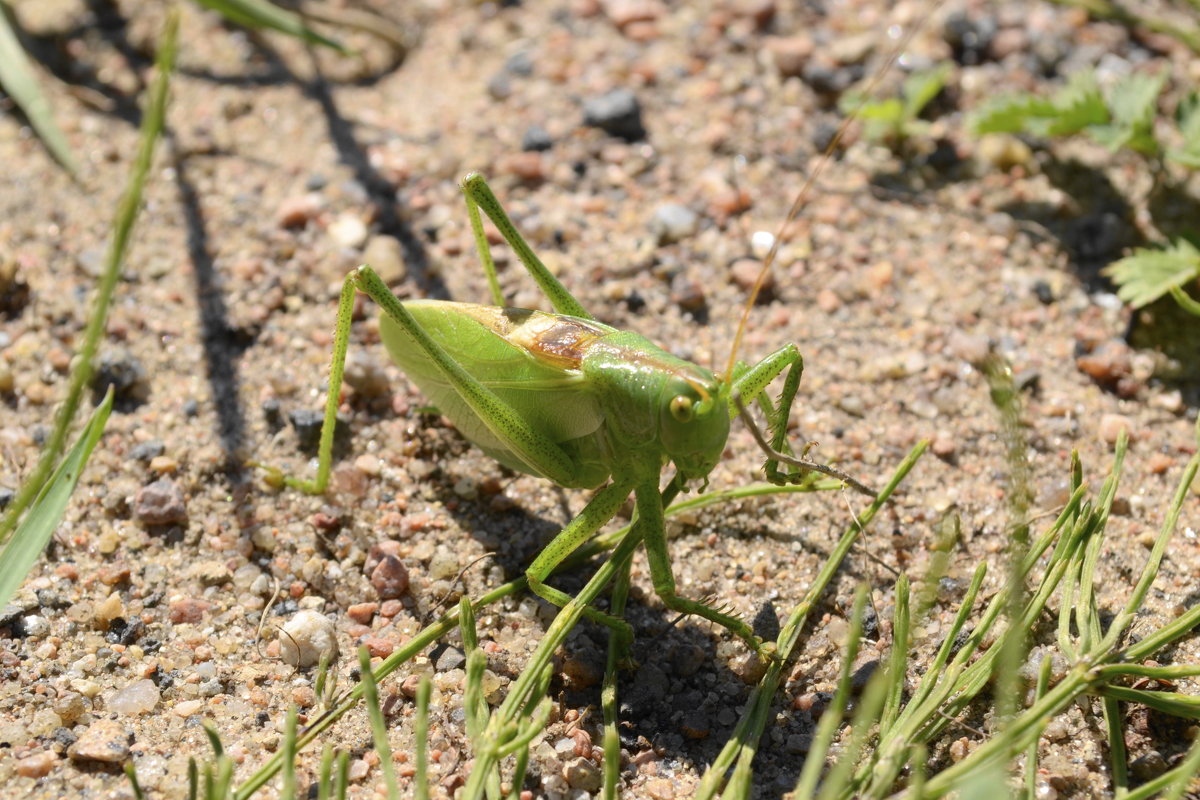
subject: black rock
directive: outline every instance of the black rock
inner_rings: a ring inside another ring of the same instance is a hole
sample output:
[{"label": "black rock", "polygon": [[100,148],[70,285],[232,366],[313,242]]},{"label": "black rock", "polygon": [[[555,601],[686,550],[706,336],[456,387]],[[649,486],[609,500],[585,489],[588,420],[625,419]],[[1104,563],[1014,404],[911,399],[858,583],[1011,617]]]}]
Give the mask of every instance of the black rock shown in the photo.
[{"label": "black rock", "polygon": [[521,145],[523,151],[545,151],[551,149],[553,145],[553,140],[548,132],[543,128],[537,125],[532,125],[523,133]]},{"label": "black rock", "polygon": [[586,100],[583,107],[585,126],[598,128],[610,135],[629,141],[638,141],[645,138],[646,131],[642,122],[640,104],[635,94],[629,89],[619,88]]}]

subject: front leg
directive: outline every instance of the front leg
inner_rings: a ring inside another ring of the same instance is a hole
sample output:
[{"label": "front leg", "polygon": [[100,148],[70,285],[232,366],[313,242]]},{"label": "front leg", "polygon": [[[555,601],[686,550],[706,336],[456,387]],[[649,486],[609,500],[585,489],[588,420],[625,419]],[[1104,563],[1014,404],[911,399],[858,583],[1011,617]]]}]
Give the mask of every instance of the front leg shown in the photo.
[{"label": "front leg", "polygon": [[678,595],[668,552],[662,497],[655,481],[648,480],[635,488],[638,523],[643,533],[652,582],[656,592],[668,608],[682,613],[698,615],[725,628],[745,641],[759,655],[765,658],[774,658],[774,644],[765,643],[755,635],[750,625],[740,618],[727,614],[701,602],[684,598]]},{"label": "front leg", "polygon": [[[811,470],[841,480],[856,491],[874,497],[876,492],[851,476],[835,468],[807,459],[807,453],[814,443],[808,443],[798,458],[787,440],[787,424],[791,409],[803,372],[803,360],[797,348],[789,344],[764,359],[753,367],[744,369],[734,382],[733,401],[730,414],[740,413],[767,457],[765,471],[768,481],[776,485],[799,484]],[[771,438],[768,442],[758,429],[745,407],[756,399],[768,421]],[[788,369],[777,407],[773,404],[764,390],[784,369]],[[780,470],[780,463],[792,467],[786,471]]]}]

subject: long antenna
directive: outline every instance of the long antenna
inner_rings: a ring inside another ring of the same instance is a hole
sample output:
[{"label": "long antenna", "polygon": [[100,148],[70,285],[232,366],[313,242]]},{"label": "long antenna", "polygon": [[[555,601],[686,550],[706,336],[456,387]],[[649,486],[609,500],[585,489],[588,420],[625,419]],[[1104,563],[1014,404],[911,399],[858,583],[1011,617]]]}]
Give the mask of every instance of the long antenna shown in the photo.
[{"label": "long antenna", "polygon": [[842,120],[818,163],[806,179],[791,206],[773,241],[747,299],[736,331],[727,366],[724,374],[726,382],[732,384],[734,368],[752,309],[778,254],[781,244],[804,206],[809,192],[822,173],[850,126],[873,95],[878,85],[924,25],[925,21],[932,17],[946,0],[938,0],[923,20],[913,25],[897,45],[893,48],[884,65],[872,78],[850,114]]}]

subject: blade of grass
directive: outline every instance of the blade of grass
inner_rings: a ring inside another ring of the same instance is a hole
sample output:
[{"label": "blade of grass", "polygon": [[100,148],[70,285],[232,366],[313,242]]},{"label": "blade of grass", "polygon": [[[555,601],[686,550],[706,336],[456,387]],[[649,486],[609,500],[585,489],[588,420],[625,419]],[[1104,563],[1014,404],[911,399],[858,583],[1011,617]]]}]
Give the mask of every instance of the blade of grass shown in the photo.
[{"label": "blade of grass", "polygon": [[[602,743],[604,752],[602,790],[604,800],[617,800],[620,771],[620,742],[618,730],[618,707],[617,696],[619,667],[625,655],[624,651],[625,645],[619,638],[610,634],[605,675],[601,691],[601,698],[604,726]],[[618,617],[623,616],[631,583],[630,563],[617,573],[611,594],[610,613]]]},{"label": "blade of grass", "polygon": [[61,518],[89,456],[100,438],[112,408],[113,394],[111,386],[102,403],[97,407],[72,448],[53,475],[18,528],[0,550],[0,606],[4,605],[15,593],[49,541]]},{"label": "blade of grass", "polygon": [[[706,770],[695,794],[696,800],[711,800],[720,789],[736,760],[740,771],[734,775],[750,776],[752,762],[769,714],[770,704],[783,678],[782,665],[787,662],[798,643],[808,615],[841,566],[842,562],[861,534],[928,448],[928,441],[920,441],[909,453],[896,469],[892,477],[869,507],[854,520],[833,549],[803,600],[791,612],[778,637],[778,659],[770,665],[746,704],[744,712],[728,742]],[[725,793],[730,797],[749,791],[748,780]]]},{"label": "blade of grass", "polygon": [[428,760],[429,710],[432,684],[428,674],[422,676],[418,685],[416,700],[416,715],[414,723],[415,754],[414,761],[413,800],[429,800]]},{"label": "blade of grass", "polygon": [[157,60],[158,75],[150,93],[148,107],[142,122],[138,149],[128,185],[118,206],[112,237],[79,352],[69,379],[67,393],[35,469],[13,499],[0,523],[0,541],[4,541],[15,527],[20,516],[38,494],[53,470],[64,447],[69,428],[92,374],[92,363],[105,328],[108,309],[120,274],[120,268],[141,203],[142,193],[150,168],[155,148],[163,126],[170,78],[175,62],[178,13],[172,12],[168,18]]},{"label": "blade of grass", "polygon": [[0,85],[20,108],[52,156],[74,177],[79,168],[65,136],[55,121],[48,98],[35,77],[32,66],[17,36],[8,3],[0,0]]},{"label": "blade of grass", "polygon": [[339,42],[323,35],[306,25],[302,17],[297,14],[264,0],[195,0],[198,4],[214,10],[236,24],[252,28],[266,28],[278,31],[311,44],[327,47],[335,50],[343,55],[348,55],[352,52]]},{"label": "blade of grass", "polygon": [[387,790],[387,800],[396,800],[399,796],[399,787],[387,734],[387,729],[379,699],[377,685],[371,667],[369,653],[365,647],[360,647],[358,653],[359,663],[364,691],[364,701],[370,722],[375,750],[379,758]]}]

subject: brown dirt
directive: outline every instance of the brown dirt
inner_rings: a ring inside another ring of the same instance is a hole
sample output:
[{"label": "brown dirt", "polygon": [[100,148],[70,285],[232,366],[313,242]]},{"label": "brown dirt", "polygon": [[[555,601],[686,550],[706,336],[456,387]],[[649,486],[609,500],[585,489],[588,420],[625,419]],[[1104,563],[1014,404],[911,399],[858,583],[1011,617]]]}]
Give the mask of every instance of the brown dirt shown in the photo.
[{"label": "brown dirt", "polygon": [[[148,789],[180,797],[187,756],[208,754],[200,719],[212,719],[244,778],[274,750],[289,702],[314,716],[311,676],[280,663],[270,630],[298,607],[317,608],[335,621],[344,655],[365,635],[384,650],[413,634],[460,569],[489,551],[496,556],[466,573],[470,595],[516,576],[587,497],[497,468],[438,418],[381,353],[374,310],[364,306],[352,346],[360,374],[387,381],[374,397],[350,390],[335,492],[320,498],[266,488],[247,458],[310,473],[287,415],[320,407],[338,287],[370,247],[391,253],[398,294],[486,301],[456,180],[471,169],[484,172],[531,245],[603,322],[636,330],[698,364],[724,364],[745,294],[737,261],[751,252],[751,232],[776,230],[839,116],[804,81],[779,75],[787,56],[837,76],[876,72],[890,46],[884,30],[922,18],[923,6],[843,3],[827,18],[763,0],[671,5],[563,0],[506,7],[428,2],[384,11],[411,33],[413,47],[400,65],[377,40],[351,34],[365,62],[309,54],[290,41],[232,30],[188,4],[169,124],[108,327],[106,352],[145,371],[110,422],[48,557],[35,568],[17,601],[49,629],[0,631],[0,776],[11,797],[122,797],[129,791],[119,769],[69,758],[70,742],[112,717],[132,739],[132,758]],[[1144,164],[1077,143],[1022,156],[1009,172],[981,163],[983,147],[964,133],[962,113],[1003,88],[1043,84],[1029,65],[1055,51],[1058,75],[1102,61],[1111,70],[1148,60],[1195,81],[1195,62],[1181,48],[1049,6],[970,12],[999,22],[1008,51],[957,71],[932,128],[906,160],[855,135],[815,188],[775,270],[773,291],[752,312],[743,355],[753,359],[795,341],[806,358],[793,435],[822,442],[814,455],[878,484],[918,439],[933,438],[936,454],[927,456],[843,572],[816,618],[759,756],[758,795],[777,798],[794,784],[813,723],[791,698],[833,688],[846,609],[858,581],[870,581],[881,618],[889,617],[894,568],[921,576],[939,518],[960,513],[964,535],[949,578],[960,583],[984,559],[1001,575],[1011,489],[1000,422],[977,363],[990,349],[1007,359],[1021,382],[1035,510],[1052,511],[1063,500],[1072,450],[1095,486],[1109,466],[1113,431],[1127,424],[1133,441],[1101,565],[1101,608],[1119,609],[1190,453],[1200,388],[1151,348],[1125,345],[1132,318],[1095,271],[1147,230]],[[13,488],[34,461],[86,316],[86,303],[136,144],[136,93],[148,76],[158,5],[91,5],[17,3],[35,54],[75,88],[50,83],[56,112],[84,166],[81,185],[70,182],[12,114],[0,122],[0,255],[31,288],[29,301],[0,318],[0,362],[16,380],[0,411],[1,485]],[[627,797],[685,797],[726,737],[749,689],[737,675],[744,647],[722,631],[664,612],[638,559],[631,613],[639,669],[623,678]],[[831,493],[712,509],[678,527],[671,552],[683,593],[713,596],[759,622],[786,613],[805,591],[858,499]],[[1072,708],[1042,748],[1046,784],[1063,796],[1105,796],[1108,784],[1102,725]],[[1149,629],[1195,602],[1200,501],[1193,493],[1137,630]],[[493,671],[505,681],[517,675],[551,612],[525,596],[479,619]],[[561,721],[597,704],[605,634],[587,624],[571,638],[557,695]],[[459,668],[437,670],[435,746],[440,792],[466,771]],[[388,615],[356,623],[346,609],[379,599],[361,567],[368,549],[393,540],[413,585]],[[630,143],[582,125],[582,102],[619,86],[634,91],[647,136]],[[561,796],[573,752],[564,721],[535,750],[534,795]],[[183,496],[187,518],[151,527],[138,519],[139,491],[161,477]],[[748,433],[736,425],[714,488],[760,479],[760,458]],[[699,231],[677,243],[657,245],[649,223],[662,203],[682,203],[697,213]],[[1184,742],[1134,718],[1133,757],[1178,755]],[[917,64],[949,58],[940,9],[909,48]],[[352,714],[332,735],[367,770],[372,763],[365,717]],[[159,696],[149,713],[113,712],[112,693],[149,677]],[[502,260],[501,280],[513,306],[540,304],[515,259]],[[400,695],[390,722],[396,752],[411,747],[411,700]],[[930,643],[955,612],[953,583],[922,632]],[[537,124],[554,143],[543,153],[521,153],[522,135]],[[285,597],[256,645],[260,616],[277,581]],[[957,158],[942,162],[921,149],[942,136]],[[1179,663],[1200,658],[1193,640],[1171,653]],[[354,791],[368,797],[380,774],[372,767]],[[50,764],[44,778],[27,777],[34,757]],[[867,646],[890,646],[885,623]],[[596,711],[580,727],[598,735]],[[400,676],[432,668],[425,657]]]}]

